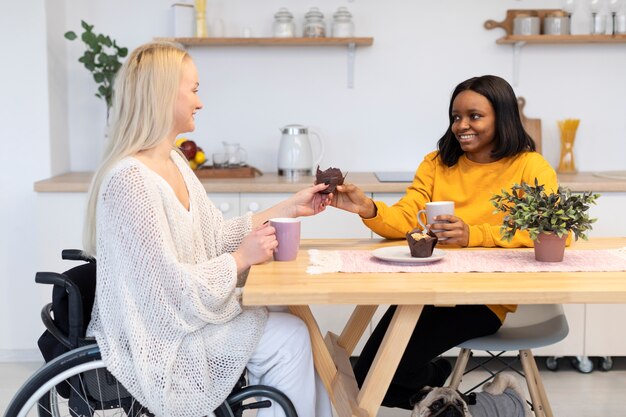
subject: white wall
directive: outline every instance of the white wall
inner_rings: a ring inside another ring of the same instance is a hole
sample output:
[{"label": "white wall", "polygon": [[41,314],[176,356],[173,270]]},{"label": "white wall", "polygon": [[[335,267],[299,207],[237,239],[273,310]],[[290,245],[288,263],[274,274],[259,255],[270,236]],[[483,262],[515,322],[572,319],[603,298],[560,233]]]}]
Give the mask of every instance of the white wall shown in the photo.
[{"label": "white wall", "polygon": [[[346,52],[344,48],[250,47],[226,48],[190,48],[201,72],[201,94],[205,107],[197,117],[197,131],[190,136],[210,153],[220,150],[221,141],[238,141],[248,150],[249,162],[264,171],[275,172],[279,136],[278,127],[294,122],[316,127],[326,139],[327,153],[322,165],[339,166],[346,171],[413,170],[445,130],[449,95],[456,84],[471,76],[490,73],[512,80],[512,46],[495,45],[503,30],[484,30],[486,19],[502,20],[508,8],[559,8],[559,0],[440,0],[436,1],[304,0],[209,0],[209,22],[220,16],[228,36],[240,36],[243,27],[250,26],[254,36],[269,36],[274,13],[282,6],[290,7],[301,30],[302,15],[315,4],[328,16],[340,6],[347,6],[353,14],[358,36],[374,36],[374,46],[357,49],[354,89],[346,89]],[[38,230],[35,216],[46,222],[45,206],[36,211],[33,182],[61,172],[94,169],[105,127],[105,104],[93,95],[97,87],[88,72],[76,61],[83,51],[82,43],[63,40],[65,30],[80,31],[81,18],[95,25],[95,30],[112,36],[119,44],[132,48],[157,36],[171,36],[171,0],[31,0],[27,2],[1,0],[0,29],[3,57],[0,69],[0,132],[5,144],[0,166],[0,299],[0,360],[33,347],[33,342],[40,330],[38,314],[42,298],[33,281],[35,270],[47,267],[30,252]],[[527,99],[527,116],[542,118],[545,155],[556,166],[559,150],[556,120],[573,117],[581,119],[575,150],[579,170],[624,170],[626,123],[624,100],[626,93],[626,44],[529,45],[522,49],[520,82],[515,91]],[[582,33],[587,25],[585,10],[575,12],[575,32]]]},{"label": "white wall", "polygon": [[21,356],[22,351],[32,350],[35,333],[40,329],[39,314],[41,303],[34,279],[36,269],[34,251],[36,239],[36,194],[32,191],[34,181],[50,175],[49,117],[48,108],[48,73],[46,41],[46,19],[43,0],[33,0],[26,2],[4,1],[0,12],[0,49],[2,53],[2,64],[0,68],[0,136],[3,142],[3,150],[0,154],[0,361]]},{"label": "white wall", "polygon": [[[431,151],[446,127],[449,96],[455,85],[470,76],[493,73],[512,81],[512,46],[494,43],[505,32],[501,29],[485,30],[482,23],[489,19],[502,20],[508,8],[559,8],[560,1],[447,0],[429,1],[318,0],[314,2],[298,0],[284,1],[217,0],[208,2],[209,24],[218,15],[223,21],[228,36],[239,36],[244,26],[249,26],[255,36],[270,36],[273,12],[286,5],[294,14],[300,31],[304,13],[315,4],[329,17],[340,6],[347,6],[354,16],[357,35],[375,37],[374,46],[359,48],[356,59],[355,89],[346,89],[346,52],[344,48],[245,47],[229,48],[194,47],[190,50],[201,71],[201,96],[206,107],[197,115],[197,130],[190,136],[210,153],[220,150],[222,141],[238,141],[248,150],[250,163],[265,171],[275,171],[280,125],[298,123],[313,126],[321,131],[327,143],[327,153],[322,165],[339,166],[349,171],[372,170],[413,170],[426,152]],[[620,152],[593,152],[600,143],[610,149],[625,150],[626,123],[623,101],[626,91],[626,44],[587,44],[583,45],[526,45],[521,54],[520,82],[515,91],[527,99],[527,116],[543,118],[545,152],[552,165],[558,165],[559,145],[557,119],[581,118],[575,149],[577,166],[582,170],[608,170],[626,168]],[[78,29],[81,17],[130,48],[157,36],[171,35],[169,0],[93,1],[67,0],[66,22],[69,28]],[[75,61],[82,51],[80,44],[67,45],[67,69],[69,76],[69,111],[71,166],[73,170],[90,170],[95,165],[94,144],[100,141],[104,127],[104,103],[93,96],[95,86],[86,70]],[[582,2],[575,14],[574,31],[581,33],[586,29],[588,21]]]}]

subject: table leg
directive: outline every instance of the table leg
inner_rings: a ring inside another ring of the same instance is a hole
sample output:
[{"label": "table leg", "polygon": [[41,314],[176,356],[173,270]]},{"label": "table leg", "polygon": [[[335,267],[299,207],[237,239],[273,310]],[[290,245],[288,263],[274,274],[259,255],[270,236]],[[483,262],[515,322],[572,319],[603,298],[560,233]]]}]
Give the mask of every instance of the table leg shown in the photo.
[{"label": "table leg", "polygon": [[339,345],[344,348],[348,356],[351,355],[362,336],[365,330],[369,324],[378,306],[374,305],[359,305],[354,310],[347,324],[339,337],[338,342]]},{"label": "table leg", "polygon": [[[344,349],[338,345],[336,336],[328,338],[327,343],[323,339],[315,318],[308,306],[289,306],[290,312],[303,320],[307,326],[310,335],[315,368],[327,391],[339,417],[368,417],[365,411],[358,407],[357,402],[358,387]],[[335,363],[335,359],[342,359],[342,372]]]},{"label": "table leg", "polygon": [[358,406],[364,409],[371,417],[376,416],[388,388],[422,311],[423,305],[399,305],[393,317],[376,356],[357,398]]}]

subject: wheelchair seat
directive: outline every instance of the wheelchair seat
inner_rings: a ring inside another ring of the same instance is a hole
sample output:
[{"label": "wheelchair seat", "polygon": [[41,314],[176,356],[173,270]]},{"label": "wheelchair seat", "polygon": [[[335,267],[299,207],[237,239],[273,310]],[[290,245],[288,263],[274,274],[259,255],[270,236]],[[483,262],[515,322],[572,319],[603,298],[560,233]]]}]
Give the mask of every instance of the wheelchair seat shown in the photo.
[{"label": "wheelchair seat", "polygon": [[[86,336],[86,330],[90,320],[95,296],[96,282],[96,260],[79,250],[63,250],[62,259],[84,261],[81,265],[73,267],[61,274],[52,272],[37,272],[35,279],[37,283],[53,285],[52,301],[42,308],[41,317],[46,329],[37,342],[46,362],[20,389],[9,404],[4,417],[24,417],[35,409],[40,417],[116,415],[153,417],[151,413],[136,400],[115,378],[106,368],[95,340]],[[224,403],[212,412],[217,417],[241,417],[244,410],[270,407],[276,404],[282,408],[287,417],[298,417],[293,404],[287,396],[275,388],[262,385],[246,386],[245,370],[235,387]],[[243,402],[253,398],[265,398],[252,402]]]}]

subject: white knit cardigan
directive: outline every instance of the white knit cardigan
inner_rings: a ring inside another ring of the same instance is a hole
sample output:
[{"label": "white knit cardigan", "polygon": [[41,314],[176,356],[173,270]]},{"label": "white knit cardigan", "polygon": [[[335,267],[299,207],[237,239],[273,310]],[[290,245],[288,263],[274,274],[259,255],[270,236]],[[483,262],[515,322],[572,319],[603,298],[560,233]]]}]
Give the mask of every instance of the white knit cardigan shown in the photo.
[{"label": "white knit cardigan", "polygon": [[231,255],[251,228],[251,214],[226,221],[209,199],[202,185],[180,155],[172,151],[172,157],[182,173],[190,196],[190,210],[185,209],[170,186],[163,178],[134,158],[128,157],[111,169],[102,184],[98,199],[96,221],[97,279],[96,298],[88,333],[96,338],[108,369],[141,404],[160,417],[196,417],[209,415],[227,396],[239,378],[264,329],[267,313],[264,308],[242,309],[236,288],[238,280],[235,260]]}]

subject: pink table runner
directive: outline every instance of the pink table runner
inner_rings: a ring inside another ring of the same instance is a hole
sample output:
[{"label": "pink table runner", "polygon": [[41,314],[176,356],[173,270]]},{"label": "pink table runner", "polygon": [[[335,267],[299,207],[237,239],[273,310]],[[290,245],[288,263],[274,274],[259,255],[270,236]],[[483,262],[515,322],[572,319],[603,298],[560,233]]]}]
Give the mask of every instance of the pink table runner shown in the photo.
[{"label": "pink table runner", "polygon": [[495,249],[469,250],[445,250],[445,257],[439,261],[430,263],[408,264],[398,263],[379,260],[371,255],[371,251],[365,250],[345,250],[335,251],[309,250],[311,264],[307,269],[308,274],[317,274],[337,272],[445,272],[536,272],[559,271],[626,271],[626,248],[611,250],[566,250],[563,262],[539,262],[534,259],[533,249]]}]

